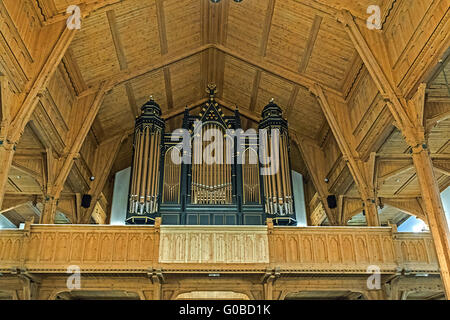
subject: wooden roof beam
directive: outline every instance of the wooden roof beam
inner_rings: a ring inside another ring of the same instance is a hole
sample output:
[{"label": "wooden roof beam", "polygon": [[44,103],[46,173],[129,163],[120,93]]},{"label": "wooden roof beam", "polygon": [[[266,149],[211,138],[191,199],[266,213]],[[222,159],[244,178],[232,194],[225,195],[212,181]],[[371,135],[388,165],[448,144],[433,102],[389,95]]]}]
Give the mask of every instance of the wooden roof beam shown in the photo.
[{"label": "wooden roof beam", "polygon": [[385,197],[381,198],[381,203],[388,205],[397,209],[410,215],[415,216],[421,219],[427,223],[426,215],[422,208],[421,199],[416,197],[412,198],[386,198]]},{"label": "wooden roof beam", "polygon": [[52,169],[55,175],[55,178],[53,184],[48,186],[46,201],[44,201],[44,209],[41,218],[41,223],[52,223],[54,222],[57,205],[57,200],[59,199],[65,183],[74,163],[75,159],[79,157],[79,153],[82,146],[97,115],[106,92],[106,88],[110,85],[105,81],[99,88],[97,93],[93,98],[92,103],[90,103],[91,99],[86,99],[83,109],[88,110],[86,118],[82,119],[82,123],[79,123],[77,133],[74,140],[66,152],[66,155],[57,160]]},{"label": "wooden roof beam", "polygon": [[356,152],[352,144],[352,138],[351,133],[346,132],[344,124],[338,120],[336,113],[344,113],[347,109],[347,105],[342,102],[337,101],[333,101],[335,108],[340,110],[333,110],[333,109],[321,86],[315,85],[311,91],[316,95],[323,112],[331,129],[351,173],[366,208],[366,218],[369,226],[380,226],[378,214],[374,184],[375,157],[375,153],[372,154],[368,162],[364,162],[357,158]]},{"label": "wooden roof beam", "polygon": [[118,154],[123,141],[128,137],[128,133],[126,131],[125,133],[99,145],[95,152],[95,162],[93,170],[94,181],[90,182],[88,194],[92,196],[92,205],[86,209],[81,207],[80,215],[76,218],[80,219],[76,223],[88,224],[94,210],[96,202],[98,201],[109,176],[115,160]]},{"label": "wooden roof beam", "polygon": [[[119,32],[116,18],[114,10],[108,10],[106,13],[108,20],[117,58],[119,63],[120,70],[128,70],[128,65],[123,46]],[[129,104],[130,109],[133,116],[133,121],[139,114],[133,89],[130,83],[126,83],[125,86]]]},{"label": "wooden roof beam", "polygon": [[[215,48],[216,48],[224,53],[244,62],[251,65],[256,68],[262,71],[272,74],[293,84],[296,84],[308,89],[312,88],[317,82],[317,80],[312,79],[306,76],[290,70],[283,67],[275,64],[261,57],[255,56],[251,56],[247,54],[242,52],[238,52],[228,48],[221,45],[216,45]],[[335,89],[328,86],[324,83],[320,83],[328,92],[342,99],[343,96],[341,92]]]},{"label": "wooden roof beam", "polygon": [[[159,57],[154,57],[152,64],[138,67],[131,70],[124,70],[120,72],[114,76],[110,78],[111,82],[107,89],[109,90],[117,86],[134,79],[145,75],[149,73],[169,66],[175,63],[193,56],[211,48],[214,48],[214,45],[208,44],[195,49],[179,54],[175,55],[169,54]],[[92,89],[87,93],[92,94]]]},{"label": "wooden roof beam", "polygon": [[316,15],[314,19],[313,23],[308,40],[304,54],[300,63],[299,72],[303,74],[306,70],[314,48],[323,18],[320,16]]},{"label": "wooden roof beam", "polygon": [[[41,66],[39,66],[37,61],[35,66],[39,71],[34,79],[30,81],[30,88],[25,97],[17,114],[12,120],[9,133],[8,134],[8,140],[12,143],[17,143],[22,135],[26,125],[30,119],[34,111],[39,99],[39,96],[46,87],[58,66],[75,35],[77,29],[69,30],[64,23],[62,26],[63,29],[55,43],[50,43],[42,44],[42,47],[51,47],[53,48],[48,56]],[[49,32],[54,32],[53,28],[50,30],[41,31],[44,33]],[[51,40],[53,37],[48,36]]]},{"label": "wooden roof beam", "polygon": [[260,52],[259,52],[262,57],[266,57],[267,46],[270,34],[274,12],[275,6],[275,0],[269,0],[264,24],[263,29],[262,37],[260,45]]},{"label": "wooden roof beam", "polygon": [[[124,0],[103,0],[101,1],[97,1],[92,3],[88,3],[84,2],[77,4],[80,8],[81,13],[84,19],[90,15],[90,14],[103,10],[112,5],[122,2]],[[53,16],[49,18],[44,20],[43,25],[51,25],[62,21],[66,21],[70,17],[71,13],[61,12],[63,13],[58,13]]]}]

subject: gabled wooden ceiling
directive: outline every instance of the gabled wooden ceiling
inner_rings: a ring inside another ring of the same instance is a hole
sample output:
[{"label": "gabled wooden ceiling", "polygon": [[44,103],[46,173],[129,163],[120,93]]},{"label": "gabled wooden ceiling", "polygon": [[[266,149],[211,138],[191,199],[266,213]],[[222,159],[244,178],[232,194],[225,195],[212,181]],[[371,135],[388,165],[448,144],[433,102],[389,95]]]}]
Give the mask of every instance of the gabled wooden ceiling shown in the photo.
[{"label": "gabled wooden ceiling", "polygon": [[[131,129],[140,107],[152,95],[161,106],[164,113],[197,104],[206,97],[205,87],[209,82],[218,85],[218,97],[222,103],[245,110],[258,115],[272,97],[283,109],[292,129],[315,140],[326,124],[325,118],[316,100],[305,87],[293,81],[291,74],[299,75],[306,82],[317,82],[336,92],[349,90],[362,63],[342,25],[336,21],[336,11],[345,8],[351,8],[356,17],[365,18],[367,6],[373,4],[380,5],[384,17],[390,13],[391,1],[360,1],[357,6],[351,1],[300,1],[248,0],[238,3],[228,0],[215,4],[208,0],[191,1],[169,0],[126,0],[109,6],[96,12],[83,21],[82,28],[77,34],[65,58],[80,71],[72,82],[78,82],[77,86],[84,88],[95,87],[101,81],[110,79],[120,72],[136,72],[140,75],[115,87],[105,98],[93,128],[93,132],[99,141]],[[163,57],[173,57],[173,63],[156,69],[150,67]],[[177,117],[167,123],[171,131],[181,125],[181,117]],[[65,8],[67,2],[55,0],[55,6],[60,9]],[[243,120],[244,128],[255,126],[251,119]],[[120,156],[127,164],[132,158]],[[124,153],[129,154],[129,143]]]},{"label": "gabled wooden ceiling", "polygon": [[[346,86],[347,76],[356,63],[361,65],[356,52],[345,30],[332,13],[335,8],[351,7],[355,14],[364,17],[366,4],[380,4],[387,16],[390,1],[360,1],[356,7],[351,1],[297,1],[249,0],[239,3],[224,1],[214,4],[207,0],[196,1],[164,0],[127,0],[108,6],[85,19],[70,48],[70,56],[81,72],[78,81],[84,82],[87,87],[94,86],[124,70],[144,69],[163,56],[176,56],[188,52],[196,52],[165,67],[154,70],[118,86],[106,97],[98,116],[95,132],[99,139],[116,134],[133,126],[133,120],[140,106],[152,95],[162,107],[164,112],[195,103],[206,96],[206,83],[213,82],[218,85],[218,95],[225,103],[259,113],[272,97],[289,116],[291,125],[304,135],[315,138],[323,125],[325,120],[317,103],[307,90],[280,75],[285,71],[301,74],[305,79],[323,84],[339,92]],[[67,5],[66,1],[55,0],[56,8],[63,8]],[[219,49],[200,50],[207,44],[216,44]]]}]

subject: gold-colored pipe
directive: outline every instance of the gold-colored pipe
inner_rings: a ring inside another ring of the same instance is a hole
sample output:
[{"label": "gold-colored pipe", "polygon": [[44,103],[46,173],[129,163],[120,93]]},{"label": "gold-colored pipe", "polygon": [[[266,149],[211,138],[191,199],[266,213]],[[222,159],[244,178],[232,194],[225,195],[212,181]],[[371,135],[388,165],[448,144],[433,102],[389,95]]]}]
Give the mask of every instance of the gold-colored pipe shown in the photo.
[{"label": "gold-colored pipe", "polygon": [[156,212],[158,207],[157,208],[158,203],[157,201],[159,190],[159,185],[160,181],[159,176],[160,170],[159,172],[160,158],[160,151],[161,137],[161,133],[162,132],[158,131],[155,146],[156,144],[156,153],[155,151],[156,159],[156,168],[154,176],[155,176],[156,181],[155,186],[156,184],[155,190],[153,194],[154,200],[153,211],[152,213]]},{"label": "gold-colored pipe", "polygon": [[289,138],[287,134],[285,135],[284,156],[286,177],[285,182],[286,180],[286,189],[287,195],[286,195],[288,203],[289,214],[293,213],[292,202],[293,196],[292,198],[291,174],[289,162],[289,152],[288,154]]},{"label": "gold-colored pipe", "polygon": [[136,189],[136,193],[137,197],[136,201],[138,202],[140,201],[139,197],[140,193],[140,183],[142,175],[142,160],[143,156],[144,140],[144,132],[141,132],[140,141],[140,145],[138,155],[139,158],[137,168]]},{"label": "gold-colored pipe", "polygon": [[201,148],[201,142],[199,137],[197,137],[196,140],[195,151],[196,163],[195,168],[196,166],[195,183],[196,183],[194,187],[195,189],[195,195],[194,193],[195,199],[195,203],[198,204],[200,200],[200,196],[199,194],[200,190],[199,188],[201,177],[200,164],[199,155],[199,151]]},{"label": "gold-colored pipe", "polygon": [[140,137],[140,131],[138,130],[136,134],[135,141],[136,139],[136,144],[134,152],[133,172],[132,185],[132,187],[131,194],[134,199],[136,196],[136,191],[137,175],[137,171],[138,167],[137,165],[139,157]]},{"label": "gold-colored pipe", "polygon": [[196,139],[195,134],[191,140],[193,144],[193,149],[191,157],[191,165],[192,169],[191,178],[191,199],[192,203],[196,204],[196,190],[195,188],[197,181],[196,177],[197,173],[196,167],[197,147]]},{"label": "gold-colored pipe", "polygon": [[[266,212],[268,213],[270,212],[269,207],[270,209],[269,200],[269,189],[268,176],[266,175],[263,176],[264,192],[264,197]],[[263,158],[264,156],[267,160],[266,153],[266,148],[265,143],[262,139],[258,142],[260,143],[259,148],[263,148]]]},{"label": "gold-colored pipe", "polygon": [[280,164],[280,173],[279,175],[281,179],[282,195],[282,204],[284,207],[287,200],[287,191],[286,180],[285,163],[284,144],[285,146],[284,138],[284,134],[280,134],[280,146],[279,150]]},{"label": "gold-colored pipe", "polygon": [[154,160],[154,151],[156,142],[155,141],[155,135],[150,132],[150,130],[149,129],[150,147],[150,152],[149,161],[148,159],[149,164],[146,177],[147,181],[147,192],[146,201],[150,203],[151,205],[152,195],[152,189],[153,185],[152,184],[152,180],[154,173],[153,174]]},{"label": "gold-colored pipe", "polygon": [[291,172],[289,162],[289,157],[288,144],[289,146],[288,139],[289,139],[286,135],[285,140],[286,138],[285,151],[285,163],[286,173],[288,192],[288,196],[292,198],[293,194],[292,193],[291,174]]},{"label": "gold-colored pipe", "polygon": [[285,136],[284,155],[285,167],[286,175],[287,195],[289,214],[293,214],[293,197],[291,181],[291,174],[289,162],[289,151],[288,153],[289,138],[286,134]]},{"label": "gold-colored pipe", "polygon": [[[270,166],[270,176],[272,189],[271,190],[271,194],[272,198],[271,200],[272,208],[272,212],[273,214],[277,213],[277,206],[278,198],[276,180],[274,166],[275,164],[272,162]],[[271,143],[271,137],[269,137],[269,141],[268,144],[270,152],[271,158],[275,159],[274,162],[277,159],[273,156],[273,147]]]},{"label": "gold-colored pipe", "polygon": [[274,173],[276,174],[277,188],[278,204],[281,205],[283,204],[283,192],[281,182],[281,165],[280,161],[281,153],[280,147],[281,137],[279,136],[278,142],[276,146],[274,147],[278,147],[278,157],[275,157],[277,163],[278,164],[274,167],[279,169]]},{"label": "gold-colored pipe", "polygon": [[153,207],[155,190],[156,189],[155,184],[157,179],[156,168],[157,155],[156,148],[158,144],[157,139],[157,132],[156,132],[152,134],[152,136],[154,140],[152,151],[151,170],[150,174],[151,174],[150,199],[150,204],[153,209]]},{"label": "gold-colored pipe", "polygon": [[[273,184],[272,177],[272,172],[270,166],[267,168],[266,166],[266,173],[269,173],[264,177],[266,177],[268,186],[268,197],[269,211],[272,215],[274,213],[273,200],[274,195],[273,192],[274,189],[272,185]],[[270,154],[269,135],[266,135],[265,146],[265,153],[266,159],[268,159]]]}]

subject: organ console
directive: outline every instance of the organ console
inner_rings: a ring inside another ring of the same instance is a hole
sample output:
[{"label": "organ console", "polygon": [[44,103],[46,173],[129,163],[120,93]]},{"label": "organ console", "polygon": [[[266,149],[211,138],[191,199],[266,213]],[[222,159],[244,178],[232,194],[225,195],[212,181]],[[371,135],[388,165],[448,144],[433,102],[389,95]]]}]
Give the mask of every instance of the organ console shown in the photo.
[{"label": "organ console", "polygon": [[264,108],[258,130],[242,132],[240,114],[237,109],[231,114],[225,115],[223,108],[215,99],[216,89],[215,85],[209,85],[207,91],[209,95],[208,101],[201,106],[201,113],[192,116],[187,108],[184,113],[182,129],[171,133],[165,131],[165,123],[161,116],[161,108],[152,98],[143,106],[141,115],[136,119],[133,150],[133,160],[127,218],[127,224],[153,224],[156,217],[162,217],[162,224],[227,225],[262,225],[268,217],[273,218],[277,225],[296,225],[289,154],[289,144],[288,123],[282,116],[282,109],[272,101]]}]

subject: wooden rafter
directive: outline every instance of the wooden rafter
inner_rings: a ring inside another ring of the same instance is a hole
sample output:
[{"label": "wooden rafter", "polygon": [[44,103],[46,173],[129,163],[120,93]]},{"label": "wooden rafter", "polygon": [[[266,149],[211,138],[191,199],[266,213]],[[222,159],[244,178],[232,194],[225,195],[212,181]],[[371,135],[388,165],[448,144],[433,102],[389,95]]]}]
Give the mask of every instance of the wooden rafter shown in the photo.
[{"label": "wooden rafter", "polygon": [[313,79],[308,76],[298,74],[298,73],[278,65],[263,58],[259,57],[250,56],[242,52],[238,52],[228,48],[221,45],[215,45],[215,48],[235,58],[253,66],[254,67],[260,70],[267,72],[287,81],[301,86],[308,89],[312,88],[315,84],[319,82],[326,91],[338,97],[342,98],[342,93],[338,90],[335,89],[328,86],[324,83],[320,83],[317,79]]},{"label": "wooden rafter", "polygon": [[[128,70],[128,65],[123,46],[118,29],[116,17],[114,10],[108,10],[106,13],[108,20],[113,41],[117,58],[119,63],[120,70]],[[129,105],[133,118],[138,116],[138,111],[136,101],[134,94],[133,89],[130,83],[126,83],[125,86],[128,99]]]},{"label": "wooden rafter", "polygon": [[106,93],[105,89],[109,84],[104,82],[90,104],[90,99],[85,103],[85,107],[88,111],[86,117],[80,125],[74,140],[70,147],[68,149],[66,155],[59,159],[52,170],[56,173],[53,184],[48,186],[46,201],[44,203],[44,209],[41,218],[41,223],[53,223],[55,216],[57,206],[57,202],[60,196],[75,159],[79,157],[79,153],[81,148],[99,110],[104,97]]},{"label": "wooden rafter", "polygon": [[269,0],[268,3],[265,20],[260,47],[260,51],[259,53],[263,58],[266,54],[268,41],[269,39],[273,16],[274,15],[275,3],[276,0]]},{"label": "wooden rafter", "polygon": [[110,175],[111,170],[118,153],[123,140],[128,136],[128,132],[114,138],[104,142],[96,148],[95,163],[93,170],[93,175],[95,178],[90,184],[88,193],[92,198],[92,203],[90,207],[86,209],[81,209],[81,213],[77,218],[79,223],[85,224],[88,223],[93,212],[96,204],[102,192],[107,180]]},{"label": "wooden rafter", "polygon": [[308,40],[304,54],[300,63],[299,72],[303,74],[306,70],[314,48],[323,18],[320,16],[316,15],[314,19],[313,23]]},{"label": "wooden rafter", "polygon": [[[46,45],[53,47],[50,54],[46,59],[36,77],[32,82],[32,84],[16,116],[12,120],[11,131],[8,135],[8,139],[16,144],[20,138],[26,125],[30,119],[32,115],[39,98],[39,94],[43,91],[57,68],[76,33],[76,29],[71,30],[65,27],[65,24],[63,24],[61,33],[54,45],[50,43]],[[52,29],[47,32],[53,31]]]},{"label": "wooden rafter", "polygon": [[345,132],[344,125],[337,120],[336,112],[345,112],[346,109],[344,104],[340,104],[340,110],[333,110],[321,86],[317,85],[313,88],[313,93],[317,96],[319,103],[343,155],[347,163],[362,199],[366,207],[366,218],[368,221],[368,225],[375,226],[379,225],[378,211],[377,211],[375,192],[373,184],[374,180],[375,160],[375,154],[371,156],[372,161],[365,163],[358,159],[353,152],[354,148],[351,144],[351,138],[349,134]]}]

